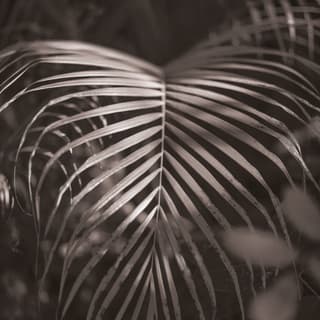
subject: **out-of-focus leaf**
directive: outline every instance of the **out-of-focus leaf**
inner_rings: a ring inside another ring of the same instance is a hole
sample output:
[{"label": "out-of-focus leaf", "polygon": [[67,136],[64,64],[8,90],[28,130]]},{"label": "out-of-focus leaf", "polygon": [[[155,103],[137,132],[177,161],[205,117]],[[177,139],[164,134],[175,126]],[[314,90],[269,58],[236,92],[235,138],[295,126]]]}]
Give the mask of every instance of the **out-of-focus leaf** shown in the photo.
[{"label": "out-of-focus leaf", "polygon": [[298,303],[298,289],[296,281],[294,275],[290,275],[282,278],[273,285],[270,289],[263,293],[257,296],[253,301],[249,309],[249,315],[250,319],[255,320],[289,320],[294,319],[295,315],[297,311]]},{"label": "out-of-focus leaf", "polygon": [[319,209],[311,197],[302,190],[298,188],[290,188],[285,191],[284,198],[282,205],[284,211],[289,221],[302,233],[314,240],[320,240],[320,216]]},{"label": "out-of-focus leaf", "polygon": [[288,247],[286,243],[282,240],[277,238],[271,233],[263,231],[253,231],[246,228],[236,228],[225,232],[223,236],[224,243],[231,252],[240,258],[245,259],[251,263],[260,265],[281,267],[289,264],[297,258],[297,252],[293,249]]}]

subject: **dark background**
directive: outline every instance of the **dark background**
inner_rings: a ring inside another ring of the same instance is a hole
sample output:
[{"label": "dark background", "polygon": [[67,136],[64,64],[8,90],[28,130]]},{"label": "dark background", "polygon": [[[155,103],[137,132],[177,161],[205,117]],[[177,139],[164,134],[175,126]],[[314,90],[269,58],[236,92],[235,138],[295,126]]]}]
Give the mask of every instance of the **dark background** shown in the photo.
[{"label": "dark background", "polygon": [[229,23],[232,19],[235,12],[241,10],[244,6],[244,0],[119,0],[113,1],[107,0],[0,0],[0,39],[1,47],[20,41],[46,39],[67,39],[87,41],[105,46],[121,49],[141,57],[157,64],[163,64],[184,52],[200,40],[207,37],[211,31],[215,32],[221,25]]}]

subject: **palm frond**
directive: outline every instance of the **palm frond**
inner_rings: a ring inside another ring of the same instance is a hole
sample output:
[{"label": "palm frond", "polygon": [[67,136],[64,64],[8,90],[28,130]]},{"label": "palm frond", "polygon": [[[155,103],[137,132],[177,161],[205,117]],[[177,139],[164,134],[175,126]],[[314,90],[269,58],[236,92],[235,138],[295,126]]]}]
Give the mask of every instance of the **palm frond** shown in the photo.
[{"label": "palm frond", "polygon": [[[246,225],[252,230],[258,227],[270,229],[276,236],[284,235],[290,247],[291,239],[280,205],[279,184],[294,186],[299,183],[287,163],[288,158],[298,164],[311,187],[318,192],[318,182],[305,163],[301,146],[294,133],[296,129],[306,126],[319,114],[319,93],[315,80],[319,75],[319,66],[311,60],[282,48],[283,34],[275,10],[291,21],[294,8],[273,8],[270,1],[265,1],[269,31],[275,33],[280,50],[255,46],[251,41],[233,46],[231,37],[224,35],[201,44],[189,53],[162,69],[117,51],[77,42],[35,42],[14,46],[0,53],[1,97],[0,114],[10,108],[30,108],[31,117],[19,135],[13,167],[15,179],[21,170],[27,172],[29,206],[33,216],[38,239],[39,254],[37,264],[40,289],[45,286],[51,270],[58,267],[61,275],[57,300],[57,319],[66,319],[85,289],[90,291],[86,319],[100,319],[108,313],[108,318],[153,319],[186,319],[187,315],[196,319],[213,319],[222,306],[224,296],[232,306],[237,306],[244,320],[246,299],[267,283],[267,271],[263,268],[255,268],[249,263],[238,265],[220,244],[219,232],[235,225]],[[77,253],[99,230],[108,230],[110,237],[101,239],[92,252],[79,257]],[[317,54],[317,46],[311,47],[308,39],[304,44],[311,58]],[[257,25],[241,29],[242,34],[254,36]],[[293,28],[288,28],[290,43],[298,39]],[[120,253],[115,255],[112,248],[121,243]],[[275,151],[280,142],[285,153],[280,154]],[[59,249],[64,243],[67,248],[63,255]]]}]

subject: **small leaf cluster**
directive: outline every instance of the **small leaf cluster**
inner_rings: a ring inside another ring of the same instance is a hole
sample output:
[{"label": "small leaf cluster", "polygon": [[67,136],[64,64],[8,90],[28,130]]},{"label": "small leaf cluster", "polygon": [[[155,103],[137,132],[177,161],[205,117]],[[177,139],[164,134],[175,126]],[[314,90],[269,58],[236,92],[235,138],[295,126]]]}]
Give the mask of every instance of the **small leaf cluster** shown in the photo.
[{"label": "small leaf cluster", "polygon": [[[286,241],[278,237],[271,233],[261,230],[251,230],[247,228],[239,227],[231,229],[223,233],[223,240],[227,249],[236,256],[254,265],[269,267],[283,268],[291,264],[295,265],[299,263],[307,266],[307,269],[316,282],[320,284],[320,258],[315,254],[311,254],[303,259],[297,248],[287,244]],[[298,303],[300,292],[299,285],[296,275],[290,272],[279,277],[272,286],[265,291],[259,294],[254,298],[249,307],[249,317],[254,320],[289,320],[294,319],[298,309]],[[288,221],[302,234],[311,240],[316,242],[320,242],[320,215],[318,207],[314,200],[305,192],[299,188],[290,188],[285,191],[282,206],[283,211]]]}]

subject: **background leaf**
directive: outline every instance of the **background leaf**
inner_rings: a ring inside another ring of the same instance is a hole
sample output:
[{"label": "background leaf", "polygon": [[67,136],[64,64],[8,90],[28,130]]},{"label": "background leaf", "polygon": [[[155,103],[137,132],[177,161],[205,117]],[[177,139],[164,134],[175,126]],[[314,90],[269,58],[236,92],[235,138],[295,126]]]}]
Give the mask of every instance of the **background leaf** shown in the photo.
[{"label": "background leaf", "polygon": [[256,297],[252,303],[249,308],[249,313],[250,319],[255,320],[293,320],[296,314],[298,306],[298,290],[296,280],[294,276],[290,275],[276,280],[275,284],[265,292],[261,293]]},{"label": "background leaf", "polygon": [[285,266],[293,262],[297,256],[297,252],[291,248],[290,249],[283,240],[277,238],[271,233],[263,231],[255,231],[245,228],[234,228],[223,233],[223,241],[228,250],[234,254],[239,258],[247,260],[254,264],[266,266],[281,267]]},{"label": "background leaf", "polygon": [[302,190],[298,188],[292,189],[290,188],[285,190],[284,197],[282,204],[283,209],[286,216],[291,223],[302,233],[306,236],[314,240],[320,240],[320,212],[319,207],[311,197],[307,193]]}]

